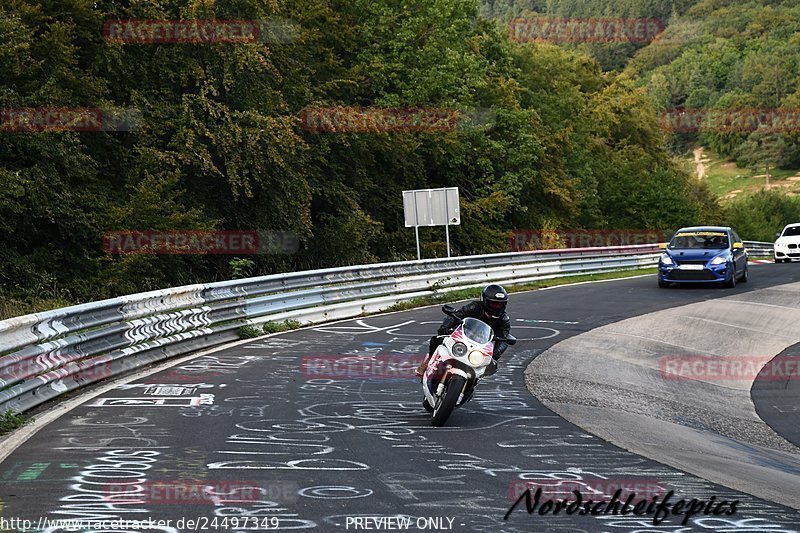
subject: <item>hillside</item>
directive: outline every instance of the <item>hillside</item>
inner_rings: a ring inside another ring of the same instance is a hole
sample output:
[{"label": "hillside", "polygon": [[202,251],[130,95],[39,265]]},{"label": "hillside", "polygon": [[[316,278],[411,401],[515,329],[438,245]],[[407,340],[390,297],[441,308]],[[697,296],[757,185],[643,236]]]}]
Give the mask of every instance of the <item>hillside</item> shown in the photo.
[{"label": "hillside", "polygon": [[[800,171],[800,0],[762,1],[707,0],[697,1],[615,0],[576,2],[569,0],[484,0],[481,11],[506,26],[511,19],[538,20],[538,29],[544,26],[543,20],[571,19],[572,24],[598,17],[622,20],[633,18],[662,20],[665,30],[654,39],[643,42],[612,38],[607,42],[573,39],[557,43],[563,48],[581,51],[595,57],[609,74],[619,72],[622,78],[645,90],[667,135],[669,149],[682,169],[703,181],[726,208],[725,219],[735,224],[739,219],[740,211],[754,208],[748,203],[752,195],[763,192],[785,207],[784,218],[763,223],[764,227],[749,227],[762,238],[771,238],[775,226],[800,219],[797,178]],[[694,154],[699,151],[711,157],[704,176],[700,175]]]},{"label": "hillside", "polygon": [[686,171],[695,175],[702,181],[706,183],[712,193],[719,197],[723,205],[735,198],[746,197],[763,190],[777,191],[789,196],[797,196],[800,192],[800,173],[791,169],[772,169],[768,178],[763,169],[745,168],[739,167],[735,161],[726,160],[711,152],[701,147],[694,150],[691,156],[687,156],[682,162],[683,167]]},{"label": "hillside", "polygon": [[[505,24],[514,19],[526,19],[538,17],[557,20],[562,19],[582,19],[633,20],[637,19],[655,21],[663,28],[677,20],[696,4],[698,0],[594,0],[586,2],[571,0],[482,0],[481,13],[488,18],[492,18]],[[580,39],[561,44],[565,47],[586,53],[597,59],[604,70],[621,70],[638,51],[647,46],[649,40],[619,40],[611,38],[610,42],[582,41]]]},{"label": "hillside", "polygon": [[[694,114],[705,117],[693,127],[672,134],[670,151],[690,159],[692,152],[701,149],[711,157],[705,181],[726,207],[729,220],[768,241],[786,223],[800,221],[799,177],[800,173],[800,84],[800,2],[739,2],[706,0],[690,8],[683,17],[673,20],[660,38],[637,52],[625,67],[623,74],[645,89],[663,116],[678,108],[697,110]],[[759,216],[758,210],[770,211]]]},{"label": "hillside", "polygon": [[[136,4],[0,0],[0,108],[119,109],[131,111],[131,127],[88,131],[21,131],[8,121],[0,146],[0,299],[80,301],[196,282],[311,268],[414,258],[414,232],[403,226],[402,193],[406,189],[451,186],[460,187],[462,224],[451,231],[454,254],[506,251],[511,230],[562,227],[615,228],[668,228],[690,221],[702,222],[719,216],[709,192],[676,165],[665,147],[652,102],[629,80],[604,74],[596,61],[580,53],[547,44],[522,45],[511,41],[505,28],[478,16],[478,1],[447,0],[409,5],[398,0],[244,0],[233,5],[164,1]],[[252,254],[120,252],[107,244],[118,232],[212,230],[294,235],[296,246]],[[118,21],[180,20],[289,21],[289,31],[246,42],[151,42],[130,23],[123,32]],[[442,230],[422,228],[423,256],[430,257],[446,253]],[[446,117],[441,123],[407,121],[432,116]]]},{"label": "hillside", "polygon": [[[566,47],[583,49],[608,67],[615,67],[638,86],[643,86],[660,112],[674,109],[731,110],[733,117],[727,117],[728,121],[739,119],[745,122],[752,119],[743,112],[771,111],[773,116],[741,127],[717,128],[707,118],[701,127],[679,132],[672,136],[672,148],[675,153],[688,153],[693,147],[703,146],[725,158],[736,159],[742,167],[763,164],[785,169],[800,169],[800,120],[796,112],[800,107],[800,0],[757,2],[753,1],[715,0],[691,1],[613,0],[578,3],[568,0],[537,1],[507,0],[484,0],[483,12],[504,22],[516,17],[533,17],[586,19],[593,17],[660,19],[664,24],[665,30],[651,42],[561,43]],[[788,116],[780,115],[782,109]]]}]

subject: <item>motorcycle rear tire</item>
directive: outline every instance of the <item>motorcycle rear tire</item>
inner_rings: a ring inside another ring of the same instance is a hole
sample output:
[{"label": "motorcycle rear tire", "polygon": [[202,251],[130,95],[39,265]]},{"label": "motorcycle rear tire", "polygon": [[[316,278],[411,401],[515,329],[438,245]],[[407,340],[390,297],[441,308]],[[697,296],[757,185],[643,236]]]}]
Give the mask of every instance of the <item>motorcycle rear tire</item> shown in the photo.
[{"label": "motorcycle rear tire", "polygon": [[451,376],[447,381],[445,390],[442,396],[434,407],[432,418],[432,425],[438,427],[444,426],[454,409],[465,384],[465,379],[460,376]]}]

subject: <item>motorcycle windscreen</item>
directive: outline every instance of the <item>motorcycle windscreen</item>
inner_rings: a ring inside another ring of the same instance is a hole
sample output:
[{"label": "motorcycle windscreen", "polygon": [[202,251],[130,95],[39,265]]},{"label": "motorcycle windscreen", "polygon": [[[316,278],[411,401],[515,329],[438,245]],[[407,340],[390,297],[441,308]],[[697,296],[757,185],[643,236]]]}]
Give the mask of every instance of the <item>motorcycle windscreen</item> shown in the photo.
[{"label": "motorcycle windscreen", "polygon": [[462,329],[464,336],[473,342],[484,345],[491,341],[493,334],[491,327],[482,321],[472,318],[466,318],[462,325]]}]

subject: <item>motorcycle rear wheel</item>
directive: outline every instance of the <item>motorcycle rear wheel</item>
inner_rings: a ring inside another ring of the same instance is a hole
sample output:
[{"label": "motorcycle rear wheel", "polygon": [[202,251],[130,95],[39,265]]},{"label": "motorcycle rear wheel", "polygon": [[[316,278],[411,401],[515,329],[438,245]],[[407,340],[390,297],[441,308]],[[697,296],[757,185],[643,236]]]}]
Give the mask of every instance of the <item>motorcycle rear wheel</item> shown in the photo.
[{"label": "motorcycle rear wheel", "polygon": [[455,407],[462,390],[464,389],[465,379],[460,376],[451,376],[447,381],[445,390],[443,394],[437,401],[433,411],[432,420],[432,425],[438,427],[444,426]]}]

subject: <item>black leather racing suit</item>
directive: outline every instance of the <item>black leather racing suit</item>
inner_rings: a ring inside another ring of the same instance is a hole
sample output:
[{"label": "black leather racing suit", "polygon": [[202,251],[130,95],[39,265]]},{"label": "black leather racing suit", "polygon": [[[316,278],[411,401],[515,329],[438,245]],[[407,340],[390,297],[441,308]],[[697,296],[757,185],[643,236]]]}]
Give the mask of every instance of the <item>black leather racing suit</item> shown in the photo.
[{"label": "black leather racing suit", "polygon": [[[472,317],[481,320],[490,326],[493,329],[495,336],[506,337],[510,334],[511,326],[510,317],[505,312],[497,319],[490,317],[484,310],[482,303],[479,301],[473,301],[460,308],[455,314],[460,318]],[[448,335],[454,331],[458,324],[457,320],[448,316],[443,322],[438,331],[438,336],[431,337],[429,344],[429,357],[432,356],[437,347],[443,343],[443,336]],[[497,341],[495,344],[492,357],[496,362],[508,347],[508,343]]]}]

